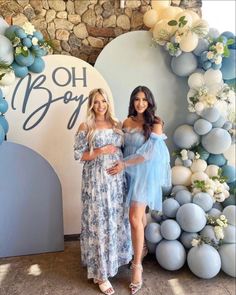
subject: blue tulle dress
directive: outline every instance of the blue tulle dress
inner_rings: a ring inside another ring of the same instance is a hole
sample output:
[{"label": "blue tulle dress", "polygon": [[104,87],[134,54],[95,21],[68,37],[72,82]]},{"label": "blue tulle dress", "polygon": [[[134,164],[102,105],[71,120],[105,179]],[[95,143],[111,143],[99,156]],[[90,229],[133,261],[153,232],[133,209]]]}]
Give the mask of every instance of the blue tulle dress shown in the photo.
[{"label": "blue tulle dress", "polygon": [[152,132],[149,138],[146,142],[142,131],[136,129],[124,128],[125,135],[124,146],[124,160],[127,165],[126,170],[128,185],[127,203],[129,206],[131,202],[135,202],[148,205],[150,209],[161,211],[162,209],[162,187],[167,187],[171,185],[171,178],[170,157],[168,149],[165,143],[166,134],[158,135]]}]

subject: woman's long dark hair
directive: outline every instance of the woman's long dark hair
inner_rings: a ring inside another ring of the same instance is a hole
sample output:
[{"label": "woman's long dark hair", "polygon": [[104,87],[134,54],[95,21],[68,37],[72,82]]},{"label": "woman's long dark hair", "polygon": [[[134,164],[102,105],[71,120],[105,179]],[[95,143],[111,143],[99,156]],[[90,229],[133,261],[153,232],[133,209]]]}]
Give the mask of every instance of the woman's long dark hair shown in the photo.
[{"label": "woman's long dark hair", "polygon": [[145,86],[139,86],[135,88],[131,94],[130,99],[128,117],[133,117],[137,115],[137,113],[134,106],[134,102],[136,98],[137,93],[139,92],[143,92],[148,102],[148,106],[143,115],[144,119],[143,129],[145,138],[147,139],[149,138],[152,131],[152,128],[154,124],[162,124],[163,126],[163,121],[158,117],[155,115],[156,107],[154,97],[150,89]]}]

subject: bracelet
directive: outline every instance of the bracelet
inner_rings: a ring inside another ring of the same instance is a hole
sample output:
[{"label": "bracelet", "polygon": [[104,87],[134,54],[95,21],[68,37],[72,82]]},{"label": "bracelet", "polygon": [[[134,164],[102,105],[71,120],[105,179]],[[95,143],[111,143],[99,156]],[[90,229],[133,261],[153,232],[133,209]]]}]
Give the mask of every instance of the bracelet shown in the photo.
[{"label": "bracelet", "polygon": [[125,169],[127,167],[125,161],[122,161],[123,165],[123,169]]}]

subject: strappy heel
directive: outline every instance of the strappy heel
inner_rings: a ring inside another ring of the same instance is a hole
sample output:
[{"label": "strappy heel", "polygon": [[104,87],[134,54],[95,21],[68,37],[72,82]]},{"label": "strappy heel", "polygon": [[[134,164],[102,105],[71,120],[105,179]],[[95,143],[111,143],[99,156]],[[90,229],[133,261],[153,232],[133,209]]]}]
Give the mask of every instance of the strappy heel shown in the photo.
[{"label": "strappy heel", "polygon": [[107,295],[111,295],[115,293],[115,292],[109,280],[107,280],[101,283],[102,282],[94,278],[93,281],[96,284],[98,284],[100,290],[103,294]]},{"label": "strappy heel", "polygon": [[[129,286],[129,287],[131,290],[131,294],[133,295],[137,293],[142,287],[143,283],[141,279],[141,281],[136,283],[131,282]],[[136,269],[141,270],[139,271],[143,272],[143,269],[142,264],[136,264],[132,262],[131,266],[131,270]]]}]

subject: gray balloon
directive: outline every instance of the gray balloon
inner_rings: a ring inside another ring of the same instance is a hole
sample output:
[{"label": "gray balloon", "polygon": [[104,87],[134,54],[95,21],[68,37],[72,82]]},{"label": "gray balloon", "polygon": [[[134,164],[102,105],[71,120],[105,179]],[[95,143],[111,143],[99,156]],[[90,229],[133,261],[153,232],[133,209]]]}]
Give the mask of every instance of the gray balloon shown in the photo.
[{"label": "gray balloon", "polygon": [[161,229],[160,227],[161,232],[161,236],[162,235],[164,239],[170,240],[174,240],[178,239],[181,233],[181,229],[179,225],[175,220],[171,219],[167,219],[161,223]]},{"label": "gray balloon", "polygon": [[225,207],[223,211],[223,215],[225,215],[227,219],[229,224],[236,226],[236,207],[235,205],[232,205]]},{"label": "gray balloon", "polygon": [[184,148],[189,149],[199,143],[199,139],[200,139],[199,135],[195,132],[192,126],[185,124],[184,125],[180,125],[175,131],[173,136],[173,140],[176,146],[177,146],[180,148]]},{"label": "gray balloon", "polygon": [[196,239],[198,236],[198,234],[196,233],[182,232],[181,237],[180,235],[180,240],[182,244],[183,244],[185,248],[189,249],[192,248],[192,244],[191,244],[193,239]]},{"label": "gray balloon", "polygon": [[180,190],[182,191],[178,191],[175,196],[175,200],[179,202],[178,203],[182,206],[184,204],[191,203],[192,201],[192,196],[191,192],[190,192],[187,190]]},{"label": "gray balloon", "polygon": [[236,262],[235,264],[236,258],[236,249],[235,244],[223,244],[225,245],[221,245],[219,249],[219,252],[221,259],[222,266],[221,267],[224,272],[229,275],[233,277],[236,277]]},{"label": "gray balloon", "polygon": [[180,206],[178,202],[174,199],[172,198],[168,198],[170,199],[166,199],[163,203],[163,214],[168,217],[173,218],[175,217],[178,210]]}]

